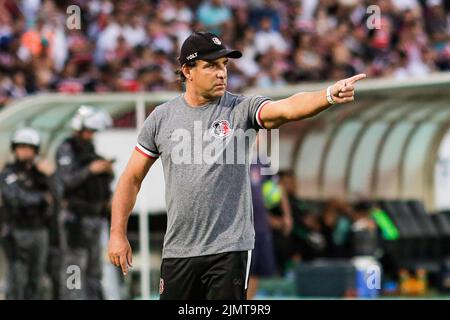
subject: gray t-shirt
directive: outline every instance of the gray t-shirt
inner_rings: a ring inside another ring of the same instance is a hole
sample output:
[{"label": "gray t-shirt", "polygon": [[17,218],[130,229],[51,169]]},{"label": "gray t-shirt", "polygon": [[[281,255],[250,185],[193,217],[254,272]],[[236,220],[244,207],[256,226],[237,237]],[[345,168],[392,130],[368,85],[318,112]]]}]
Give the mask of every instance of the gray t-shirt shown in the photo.
[{"label": "gray t-shirt", "polygon": [[163,258],[180,258],[215,254],[225,252],[252,250],[254,245],[254,233],[250,179],[249,172],[252,147],[258,130],[262,128],[259,116],[261,109],[269,99],[261,96],[244,97],[226,92],[223,96],[208,104],[194,108],[189,106],[181,95],[155,108],[146,120],[138,138],[136,150],[149,157],[161,158],[164,172],[166,187],[167,228],[164,240]]}]

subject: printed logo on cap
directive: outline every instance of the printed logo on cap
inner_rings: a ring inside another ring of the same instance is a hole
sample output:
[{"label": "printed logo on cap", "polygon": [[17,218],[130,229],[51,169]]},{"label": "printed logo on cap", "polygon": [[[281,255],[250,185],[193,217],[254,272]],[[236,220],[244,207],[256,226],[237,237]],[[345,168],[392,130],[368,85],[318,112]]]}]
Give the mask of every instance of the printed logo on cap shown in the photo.
[{"label": "printed logo on cap", "polygon": [[197,57],[198,53],[199,52],[196,52],[190,55],[185,59],[190,60],[191,60]]},{"label": "printed logo on cap", "polygon": [[221,45],[222,44],[220,40],[216,37],[213,37],[212,40],[216,45]]}]

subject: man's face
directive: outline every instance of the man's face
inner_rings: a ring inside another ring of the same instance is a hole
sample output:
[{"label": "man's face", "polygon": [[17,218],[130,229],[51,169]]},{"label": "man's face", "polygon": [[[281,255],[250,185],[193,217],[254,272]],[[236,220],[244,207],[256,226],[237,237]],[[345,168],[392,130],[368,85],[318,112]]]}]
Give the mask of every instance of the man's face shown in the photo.
[{"label": "man's face", "polygon": [[23,144],[23,145],[20,144],[15,147],[14,152],[16,159],[20,162],[32,162],[35,158],[37,154],[36,152],[36,148],[34,146],[28,145]]},{"label": "man's face", "polygon": [[187,80],[198,94],[208,99],[208,100],[223,96],[226,90],[227,78],[227,68],[228,58],[225,57],[209,61],[198,60],[195,67],[189,69],[191,81]]},{"label": "man's face", "polygon": [[92,141],[94,136],[95,132],[94,130],[87,129],[83,129],[85,130],[80,131],[80,138],[85,141]]}]

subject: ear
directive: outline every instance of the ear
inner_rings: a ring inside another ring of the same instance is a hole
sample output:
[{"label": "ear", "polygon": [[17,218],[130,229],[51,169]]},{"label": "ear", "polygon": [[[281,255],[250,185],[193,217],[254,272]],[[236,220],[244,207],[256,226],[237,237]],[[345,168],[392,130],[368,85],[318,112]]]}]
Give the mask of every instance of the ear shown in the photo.
[{"label": "ear", "polygon": [[181,71],[182,71],[184,75],[187,80],[191,80],[192,77],[191,72],[191,68],[185,64],[185,65],[182,66]]}]

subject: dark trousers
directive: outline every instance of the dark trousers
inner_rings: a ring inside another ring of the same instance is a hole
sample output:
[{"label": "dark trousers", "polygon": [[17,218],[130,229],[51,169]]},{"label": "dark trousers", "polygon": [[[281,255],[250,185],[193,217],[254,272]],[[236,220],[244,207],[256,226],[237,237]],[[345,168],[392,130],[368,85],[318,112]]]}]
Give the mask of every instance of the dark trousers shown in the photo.
[{"label": "dark trousers", "polygon": [[46,267],[49,242],[47,229],[21,229],[19,230],[12,230],[10,234],[6,237],[4,242],[6,254],[8,260],[7,287],[6,298],[9,300],[38,300],[43,299],[43,281],[46,274]]},{"label": "dark trousers", "polygon": [[61,272],[59,292],[62,300],[100,300],[104,298],[101,282],[102,276],[102,256],[101,235],[103,222],[101,218],[95,217],[84,217],[80,218],[68,212],[64,212],[62,216],[64,228],[62,256]]}]

